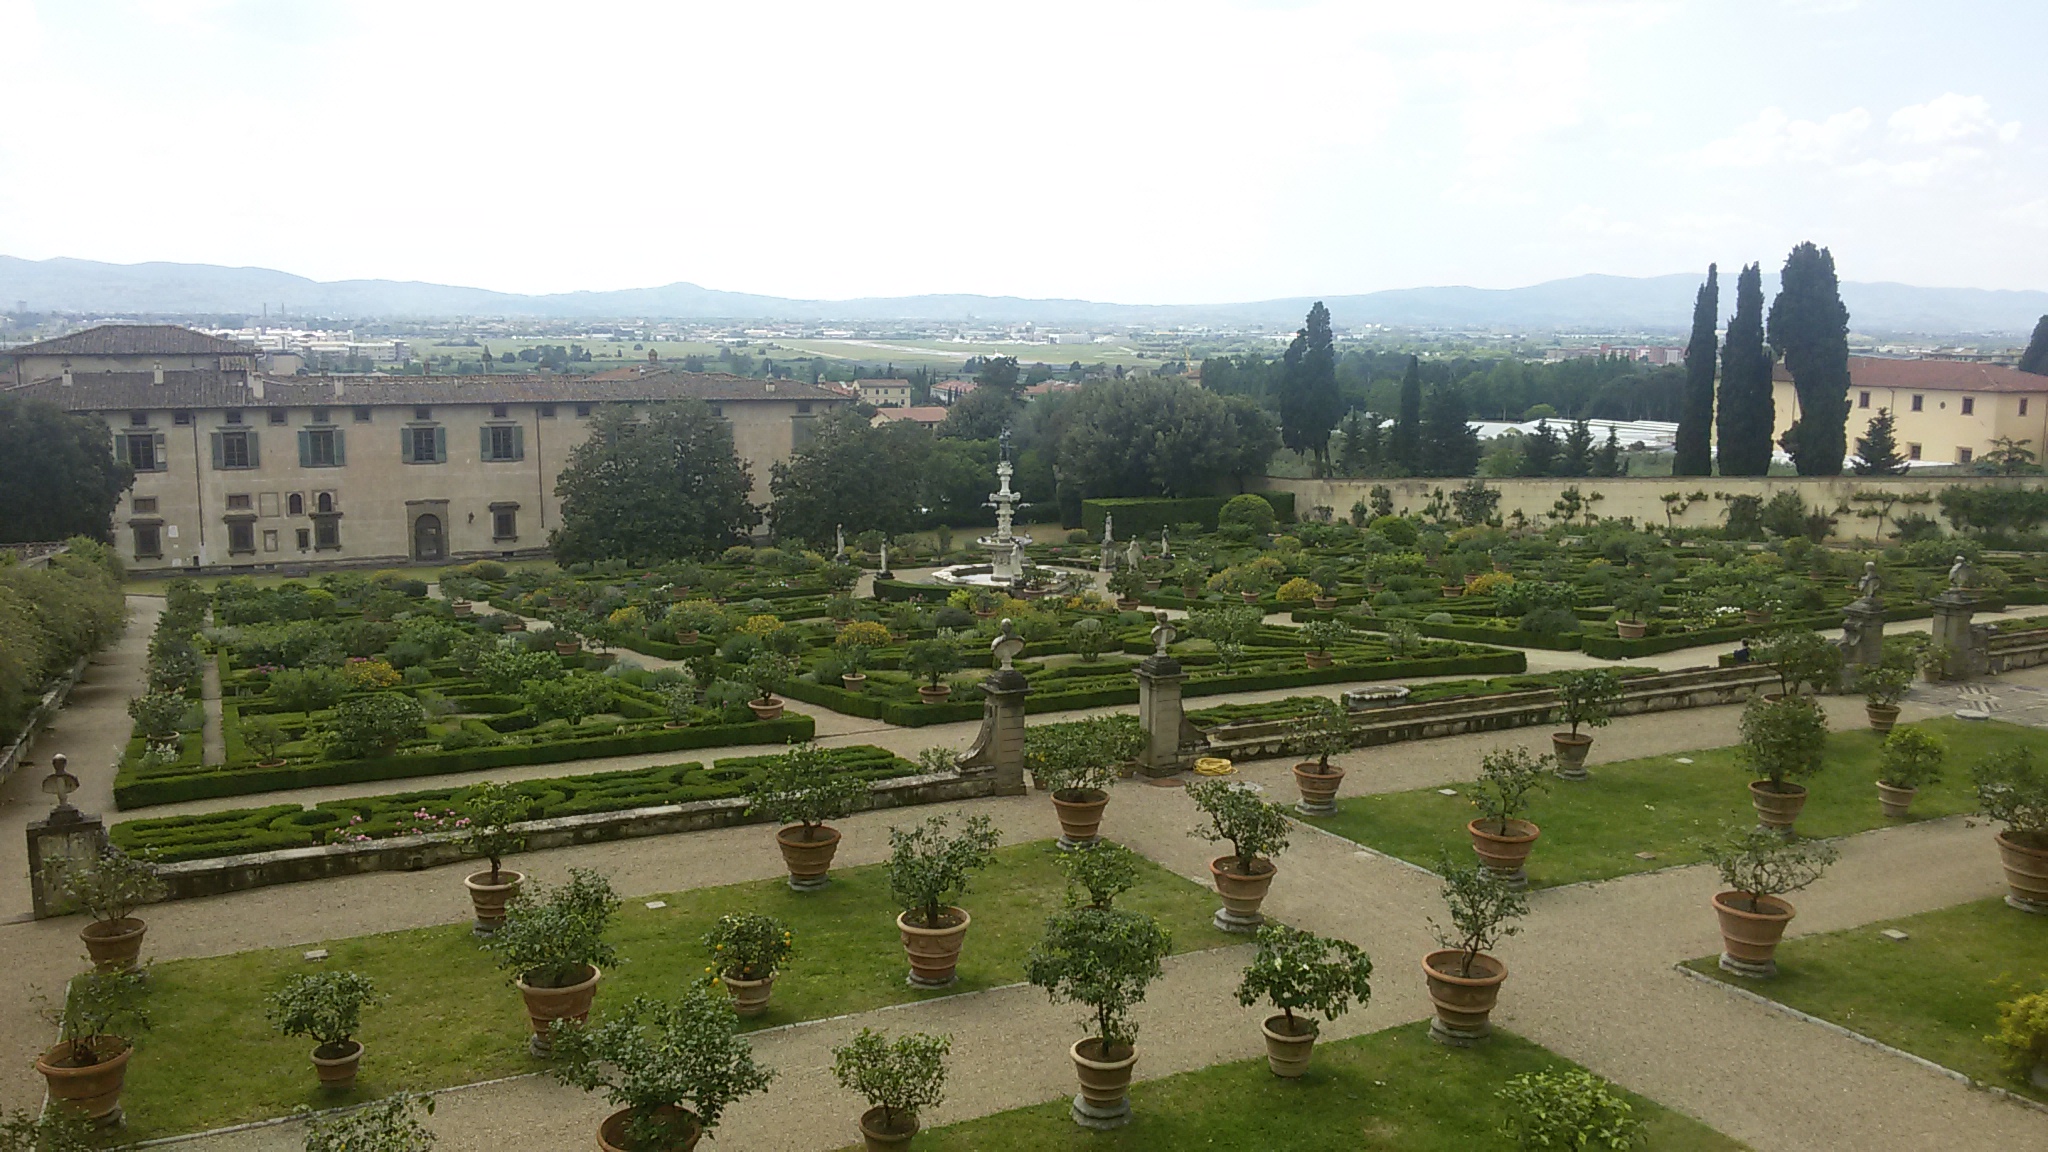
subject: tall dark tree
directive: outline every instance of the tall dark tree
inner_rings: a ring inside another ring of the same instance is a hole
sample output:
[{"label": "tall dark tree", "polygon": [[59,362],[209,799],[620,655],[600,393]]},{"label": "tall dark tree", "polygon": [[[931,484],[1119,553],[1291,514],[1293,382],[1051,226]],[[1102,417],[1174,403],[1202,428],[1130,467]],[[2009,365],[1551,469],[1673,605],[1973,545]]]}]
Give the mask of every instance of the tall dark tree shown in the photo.
[{"label": "tall dark tree", "polygon": [[1335,371],[1334,341],[1328,309],[1319,301],[1311,309],[1285,354],[1278,403],[1283,446],[1293,450],[1313,453],[1319,467],[1327,467],[1330,435],[1342,413]]},{"label": "tall dark tree", "polygon": [[1572,422],[1565,435],[1556,470],[1558,474],[1569,477],[1581,477],[1589,475],[1591,471],[1594,436],[1587,421],[1582,418]]},{"label": "tall dark tree", "polygon": [[2019,370],[2035,374],[2048,375],[2048,315],[2044,315],[2038,322],[2033,332],[2028,346],[2018,363]]},{"label": "tall dark tree", "polygon": [[1013,357],[989,357],[981,362],[976,378],[978,388],[990,388],[1014,397],[1021,393],[1023,385],[1017,360]]},{"label": "tall dark tree", "polygon": [[103,419],[70,415],[54,404],[0,395],[0,543],[51,541],[82,535],[104,542],[109,540],[114,507],[135,479],[128,463],[115,457],[111,432]]},{"label": "tall dark tree", "polygon": [[1760,264],[1745,265],[1738,278],[1735,311],[1727,326],[1716,409],[1719,473],[1724,476],[1761,476],[1767,474],[1772,454],[1771,435],[1775,418],[1771,381],[1772,361],[1764,343],[1763,301]]},{"label": "tall dark tree", "polygon": [[1089,497],[1148,496],[1191,496],[1213,492],[1219,479],[1262,470],[1278,447],[1270,419],[1256,404],[1242,397],[1219,397],[1174,378],[1135,375],[1124,380],[1089,383],[1072,396],[1062,414],[1056,452],[1059,476]]},{"label": "tall dark tree", "polygon": [[1521,474],[1525,476],[1543,476],[1551,474],[1556,465],[1561,449],[1560,439],[1548,420],[1539,420],[1536,430],[1526,437],[1522,446]]},{"label": "tall dark tree", "polygon": [[1422,384],[1418,357],[1411,356],[1399,388],[1397,413],[1392,430],[1387,454],[1391,463],[1404,474],[1421,474],[1421,430]]},{"label": "tall dark tree", "polygon": [[1864,435],[1855,439],[1856,459],[1851,466],[1855,475],[1901,475],[1908,470],[1907,458],[1899,451],[1895,436],[1895,419],[1888,408],[1879,408],[1868,424]]},{"label": "tall dark tree", "polygon": [[1800,475],[1840,475],[1847,452],[1847,421],[1849,413],[1848,312],[1841,300],[1835,266],[1830,251],[1805,241],[1791,250],[1781,274],[1781,290],[1771,307],[1768,324],[1769,344],[1792,376],[1800,413],[1783,440]]},{"label": "tall dark tree", "polygon": [[1672,474],[1706,476],[1712,473],[1712,433],[1717,350],[1718,297],[1717,265],[1710,264],[1707,279],[1697,292],[1690,339],[1685,352],[1686,381],[1683,408],[1676,436]]},{"label": "tall dark tree", "polygon": [[905,420],[874,427],[850,406],[815,423],[813,439],[786,461],[772,465],[770,522],[778,538],[802,539],[815,545],[833,539],[835,526],[843,526],[848,536],[875,529],[893,537],[917,527],[930,454],[934,439],[928,431]]},{"label": "tall dark tree", "polygon": [[1625,474],[1625,464],[1621,455],[1621,446],[1615,426],[1609,424],[1606,439],[1591,453],[1590,476],[1603,478],[1616,477]]},{"label": "tall dark tree", "polygon": [[1468,405],[1463,389],[1455,385],[1441,384],[1431,389],[1421,423],[1421,466],[1415,472],[1420,475],[1463,477],[1475,472],[1482,453],[1476,431],[1470,427]]},{"label": "tall dark tree", "polygon": [[749,501],[753,480],[735,450],[730,424],[700,400],[688,399],[655,406],[645,421],[607,405],[595,419],[589,437],[572,450],[554,488],[561,500],[562,524],[550,537],[550,548],[561,563],[619,558],[635,564],[705,556],[746,540],[760,513]]}]

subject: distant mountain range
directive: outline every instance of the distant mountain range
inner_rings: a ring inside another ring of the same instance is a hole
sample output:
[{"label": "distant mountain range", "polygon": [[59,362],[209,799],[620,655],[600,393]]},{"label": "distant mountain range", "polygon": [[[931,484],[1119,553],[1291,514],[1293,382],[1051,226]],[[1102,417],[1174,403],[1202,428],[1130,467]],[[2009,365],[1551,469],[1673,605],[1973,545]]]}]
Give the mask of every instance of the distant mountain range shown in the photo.
[{"label": "distant mountain range", "polygon": [[[652,288],[526,295],[439,284],[377,280],[321,282],[275,270],[172,263],[122,265],[64,258],[36,261],[0,256],[0,308],[95,314],[259,314],[267,302],[274,316],[282,304],[292,316],[356,318],[464,317],[705,319],[818,321],[1034,322],[1039,324],[1297,326],[1316,296],[1213,305],[1132,305],[1073,300],[959,295],[803,300],[722,291],[682,282]],[[1691,273],[1637,278],[1588,274],[1514,289],[1431,287],[1323,297],[1340,329],[1375,324],[1414,327],[1682,333],[1688,326],[1699,275]],[[1902,284],[1845,282],[1841,289],[1856,331],[1876,335],[2025,335],[2048,310],[2048,292],[1920,287]],[[1733,309],[1733,269],[1723,284],[1723,316]]]}]

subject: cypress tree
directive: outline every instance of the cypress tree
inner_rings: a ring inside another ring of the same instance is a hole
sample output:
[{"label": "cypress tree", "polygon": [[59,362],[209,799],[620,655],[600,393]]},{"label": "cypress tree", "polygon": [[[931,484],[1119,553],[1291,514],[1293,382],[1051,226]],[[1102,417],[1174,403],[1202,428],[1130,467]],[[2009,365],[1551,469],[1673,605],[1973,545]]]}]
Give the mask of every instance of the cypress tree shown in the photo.
[{"label": "cypress tree", "polygon": [[2019,370],[2035,374],[2048,375],[2048,315],[2044,315],[2037,323],[2028,346],[2018,364]]},{"label": "cypress tree", "polygon": [[1420,474],[1422,389],[1418,358],[1412,355],[1400,386],[1398,408],[1389,443],[1389,455],[1392,462],[1406,474]]},{"label": "cypress tree", "polygon": [[1718,316],[1717,265],[1710,264],[1708,277],[1697,293],[1691,336],[1685,352],[1686,378],[1683,407],[1676,436],[1672,475],[1712,475],[1712,433],[1716,363],[1716,331]]},{"label": "cypress tree", "polygon": [[1855,475],[1901,475],[1908,470],[1907,460],[1898,449],[1895,436],[1895,420],[1888,408],[1879,408],[1868,424],[1864,435],[1856,439],[1856,460],[1851,467]]},{"label": "cypress tree", "polygon": [[1534,477],[1549,475],[1556,461],[1560,450],[1559,438],[1547,419],[1539,420],[1536,430],[1527,436],[1522,447],[1522,464],[1521,475]]},{"label": "cypress tree", "polygon": [[1419,475],[1449,476],[1469,476],[1476,470],[1480,455],[1477,433],[1470,427],[1466,397],[1462,389],[1454,385],[1440,384],[1431,390],[1421,431],[1422,450],[1420,456],[1424,466],[1416,470]]},{"label": "cypress tree", "polygon": [[1315,303],[1283,358],[1283,372],[1279,397],[1279,412],[1283,446],[1293,450],[1313,453],[1319,468],[1327,468],[1329,440],[1342,412],[1335,374],[1334,342],[1330,314],[1321,302]]},{"label": "cypress tree", "polygon": [[1728,324],[1722,355],[1721,376],[1717,401],[1717,435],[1719,470],[1722,476],[1759,476],[1767,474],[1772,452],[1771,433],[1775,417],[1771,385],[1772,360],[1765,348],[1760,264],[1746,265],[1738,276],[1736,309]]},{"label": "cypress tree", "polygon": [[1558,461],[1557,471],[1561,475],[1569,477],[1582,477],[1589,474],[1591,465],[1591,454],[1594,446],[1593,435],[1586,419],[1581,418],[1572,422],[1564,437],[1562,453]]},{"label": "cypress tree", "polygon": [[1846,454],[1850,382],[1847,345],[1848,313],[1840,298],[1838,279],[1830,251],[1805,241],[1791,250],[1781,274],[1781,289],[1770,310],[1768,332],[1772,352],[1783,359],[1793,379],[1800,414],[1784,438],[1799,475],[1840,475]]},{"label": "cypress tree", "polygon": [[1615,427],[1610,424],[1605,441],[1593,453],[1592,458],[1591,475],[1595,477],[1617,477],[1623,474],[1625,466],[1621,456],[1621,447]]}]

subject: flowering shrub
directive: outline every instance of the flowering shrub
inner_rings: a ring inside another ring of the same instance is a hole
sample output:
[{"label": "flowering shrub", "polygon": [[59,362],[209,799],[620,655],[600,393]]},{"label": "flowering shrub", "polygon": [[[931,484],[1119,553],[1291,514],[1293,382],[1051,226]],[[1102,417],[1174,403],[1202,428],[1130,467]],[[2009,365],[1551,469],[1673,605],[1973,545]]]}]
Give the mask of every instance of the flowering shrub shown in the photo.
[{"label": "flowering shrub", "polygon": [[1515,582],[1514,575],[1502,572],[1488,572],[1476,578],[1470,586],[1469,592],[1474,595],[1488,595],[1512,586]]},{"label": "flowering shrub", "polygon": [[1281,601],[1306,601],[1322,595],[1324,590],[1314,582],[1302,577],[1295,577],[1282,584],[1276,592],[1276,598]]},{"label": "flowering shrub", "polygon": [[880,623],[869,621],[855,621],[841,628],[834,642],[835,646],[840,648],[857,647],[876,648],[885,646],[891,642],[887,628]]},{"label": "flowering shrub", "polygon": [[793,951],[793,933],[787,925],[774,917],[756,913],[723,915],[701,941],[709,952],[712,965],[705,971],[739,980],[759,980],[774,977]]},{"label": "flowering shrub", "polygon": [[389,663],[381,658],[373,659],[351,658],[344,666],[342,670],[352,688],[359,690],[380,689],[396,686],[401,680],[401,674]]},{"label": "flowering shrub", "polygon": [[608,624],[615,628],[631,631],[637,631],[645,625],[645,616],[639,605],[626,605],[612,611],[607,617]]},{"label": "flowering shrub", "polygon": [[738,629],[741,634],[758,637],[765,637],[784,628],[784,622],[777,616],[765,613],[749,616]]}]

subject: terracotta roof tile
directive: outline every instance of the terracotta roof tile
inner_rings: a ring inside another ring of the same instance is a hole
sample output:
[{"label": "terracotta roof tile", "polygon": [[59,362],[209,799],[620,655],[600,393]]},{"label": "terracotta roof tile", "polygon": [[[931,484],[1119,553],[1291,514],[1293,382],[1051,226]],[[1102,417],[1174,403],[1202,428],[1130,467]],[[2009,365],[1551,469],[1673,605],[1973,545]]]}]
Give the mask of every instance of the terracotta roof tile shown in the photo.
[{"label": "terracotta roof tile", "polygon": [[696,398],[711,402],[767,400],[846,402],[845,396],[801,382],[675,372],[648,373],[629,380],[603,380],[588,376],[520,375],[410,377],[398,376],[296,376],[260,378],[262,398],[239,378],[214,371],[165,371],[163,384],[155,384],[151,372],[74,374],[72,384],[64,385],[59,378],[34,381],[12,390],[14,394],[47,400],[73,411],[108,411],[173,408],[193,409],[511,403],[604,403]]},{"label": "terracotta roof tile", "polygon": [[74,333],[12,348],[6,351],[9,356],[49,356],[68,355],[91,356],[135,355],[255,355],[258,350],[254,345],[224,339],[177,325],[121,324],[100,325]]},{"label": "terracotta roof tile", "polygon": [[[1849,358],[1852,387],[1986,393],[2048,393],[2048,377],[2022,372],[2007,366],[1961,361],[1853,356]],[[1788,383],[1792,377],[1781,362],[1774,367],[1773,380]]]}]

